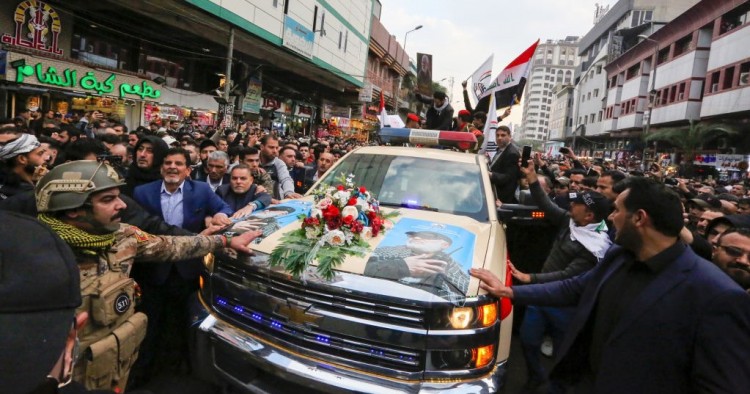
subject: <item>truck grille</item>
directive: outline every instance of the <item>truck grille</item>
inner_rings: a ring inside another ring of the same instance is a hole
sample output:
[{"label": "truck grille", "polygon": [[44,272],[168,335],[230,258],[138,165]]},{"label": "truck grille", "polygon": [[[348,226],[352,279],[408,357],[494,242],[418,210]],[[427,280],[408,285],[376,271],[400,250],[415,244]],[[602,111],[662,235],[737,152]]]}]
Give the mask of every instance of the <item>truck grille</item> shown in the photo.
[{"label": "truck grille", "polygon": [[361,295],[346,293],[340,289],[314,283],[302,284],[292,279],[287,279],[253,267],[241,267],[224,263],[218,266],[212,279],[213,305],[216,310],[227,318],[278,344],[283,341],[300,351],[305,351],[337,361],[354,362],[393,375],[423,371],[426,336],[425,308],[411,304],[398,304],[392,300],[380,299],[376,302]]}]

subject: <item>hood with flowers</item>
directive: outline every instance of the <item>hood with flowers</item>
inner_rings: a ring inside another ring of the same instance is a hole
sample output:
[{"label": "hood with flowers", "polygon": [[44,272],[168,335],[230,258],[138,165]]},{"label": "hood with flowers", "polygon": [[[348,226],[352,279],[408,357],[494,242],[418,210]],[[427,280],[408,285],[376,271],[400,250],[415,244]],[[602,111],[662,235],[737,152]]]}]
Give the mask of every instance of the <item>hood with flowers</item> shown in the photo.
[{"label": "hood with flowers", "polygon": [[271,266],[282,266],[295,277],[303,276],[312,261],[317,261],[317,273],[329,281],[335,277],[334,269],[343,262],[346,257],[351,255],[363,256],[370,251],[368,240],[378,236],[392,226],[392,218],[398,216],[398,211],[386,214],[380,210],[378,202],[365,187],[355,187],[353,180],[354,174],[340,178],[338,186],[319,187],[314,194],[316,202],[309,214],[300,216],[302,224],[300,229],[285,234],[270,256]]}]

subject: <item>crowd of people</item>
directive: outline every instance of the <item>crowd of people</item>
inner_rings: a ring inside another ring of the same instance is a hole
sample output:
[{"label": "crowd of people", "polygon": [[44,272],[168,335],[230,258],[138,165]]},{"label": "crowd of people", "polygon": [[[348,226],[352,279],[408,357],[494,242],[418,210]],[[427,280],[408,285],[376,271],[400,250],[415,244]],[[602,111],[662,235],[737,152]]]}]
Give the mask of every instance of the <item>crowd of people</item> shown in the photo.
[{"label": "crowd of people", "polygon": [[[510,287],[487,269],[471,269],[471,274],[481,280],[481,287],[497,297],[513,298],[516,305],[527,305],[519,333],[528,372],[524,392],[569,392],[626,393],[745,392],[750,385],[750,369],[743,360],[750,350],[750,200],[744,178],[734,182],[678,178],[654,164],[646,173],[609,162],[580,159],[568,148],[561,159],[548,162],[538,153],[524,164],[507,128],[499,126],[496,131],[498,152],[490,161],[491,178],[498,198],[497,205],[519,203],[537,205],[554,228],[553,241],[539,272],[525,273],[518,265],[534,265],[518,261],[510,266],[515,285]],[[551,337],[555,366],[552,371],[545,371],[540,358],[545,333]],[[541,231],[537,231],[536,249],[544,244]]]},{"label": "crowd of people", "polygon": [[[300,198],[340,157],[362,143],[334,138],[316,139],[293,135],[283,138],[254,122],[244,122],[238,128],[221,130],[173,121],[131,129],[95,110],[78,119],[23,110],[13,119],[0,119],[0,210],[13,213],[4,220],[5,233],[33,240],[40,228],[14,214],[33,216],[68,246],[73,253],[58,253],[65,264],[77,267],[75,278],[57,278],[80,288],[76,298],[70,297],[65,305],[69,327],[76,349],[83,355],[74,364],[70,346],[49,351],[63,357],[56,364],[38,365],[46,373],[34,377],[23,373],[24,380],[12,392],[46,392],[72,380],[62,391],[95,390],[133,391],[147,386],[154,376],[164,372],[184,373],[189,370],[187,350],[188,299],[197,290],[203,255],[223,247],[249,253],[248,245],[260,232],[217,235],[235,220],[283,200]],[[28,342],[25,346],[44,346],[49,344]],[[33,313],[34,305],[18,311]],[[10,298],[4,310],[14,310]],[[26,286],[37,278],[26,277]],[[6,370],[4,364],[2,377],[5,387]]]},{"label": "crowd of people", "polygon": [[[5,229],[0,256],[31,256],[27,267],[16,257],[8,267],[14,274],[0,281],[2,317],[8,326],[23,324],[30,329],[22,346],[18,335],[2,336],[3,349],[40,349],[25,355],[24,361],[35,360],[33,370],[9,359],[24,351],[3,352],[2,379],[13,382],[11,392],[57,392],[58,386],[73,381],[60,391],[99,389],[135,392],[162,371],[187,372],[188,298],[197,290],[202,256],[221,247],[249,253],[248,245],[260,232],[216,235],[233,221],[286,199],[300,198],[339,158],[362,143],[331,138],[281,137],[251,121],[225,131],[171,122],[130,129],[94,110],[77,120],[50,113],[38,117],[23,109],[15,119],[0,119],[0,208]],[[526,389],[533,391],[544,385],[554,394],[575,387],[578,392],[744,392],[750,385],[750,368],[744,358],[750,351],[750,201],[744,179],[732,184],[677,178],[654,166],[648,174],[581,159],[568,149],[561,160],[547,162],[539,153],[525,164],[507,126],[496,126],[497,151],[489,160],[490,177],[499,205],[518,202],[534,204],[543,209],[556,234],[540,272],[527,272],[519,263],[509,266],[517,284],[509,288],[493,273],[480,269],[470,270],[487,292],[528,306],[521,325],[521,340],[529,376]],[[468,132],[483,130],[487,115],[477,107],[453,117],[445,96],[437,92],[431,100],[425,126],[440,130],[444,125]],[[557,364],[549,374],[538,358],[545,334],[552,336]],[[19,251],[30,241],[38,242],[28,250]],[[51,255],[42,259],[33,248]]]}]

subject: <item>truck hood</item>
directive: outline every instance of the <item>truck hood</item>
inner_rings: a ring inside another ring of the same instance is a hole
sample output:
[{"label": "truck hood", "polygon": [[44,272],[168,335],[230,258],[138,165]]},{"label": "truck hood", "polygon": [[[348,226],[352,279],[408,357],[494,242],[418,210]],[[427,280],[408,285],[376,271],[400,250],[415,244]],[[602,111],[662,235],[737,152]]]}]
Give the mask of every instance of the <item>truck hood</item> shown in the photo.
[{"label": "truck hood", "polygon": [[[389,296],[408,298],[414,300],[459,302],[478,291],[477,281],[470,278],[467,271],[473,267],[482,267],[487,256],[493,222],[480,222],[465,216],[420,210],[400,208],[398,217],[392,220],[386,233],[369,240],[370,250],[364,257],[350,256],[336,269],[339,273],[330,285]],[[308,214],[313,204],[311,198],[286,201],[258,212],[233,226],[232,230],[238,232],[253,228],[263,228],[263,235],[252,246],[256,252],[270,254],[279,243],[283,234],[301,228],[299,216]]]}]

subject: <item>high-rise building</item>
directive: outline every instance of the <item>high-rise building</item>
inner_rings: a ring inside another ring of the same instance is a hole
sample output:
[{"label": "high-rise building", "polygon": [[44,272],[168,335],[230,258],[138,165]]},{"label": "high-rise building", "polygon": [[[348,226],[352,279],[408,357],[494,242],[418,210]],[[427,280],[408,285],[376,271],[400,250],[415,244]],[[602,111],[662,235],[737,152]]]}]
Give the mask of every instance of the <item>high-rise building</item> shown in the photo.
[{"label": "high-rise building", "polygon": [[532,68],[528,78],[524,95],[523,115],[522,124],[519,130],[517,140],[529,140],[544,141],[549,138],[550,126],[550,114],[552,110],[553,90],[557,85],[572,84],[574,72],[578,64],[577,48],[578,36],[569,36],[562,40],[549,40],[539,44],[535,53]]}]

